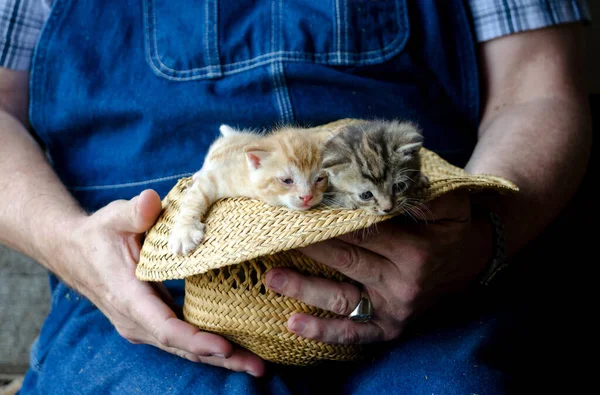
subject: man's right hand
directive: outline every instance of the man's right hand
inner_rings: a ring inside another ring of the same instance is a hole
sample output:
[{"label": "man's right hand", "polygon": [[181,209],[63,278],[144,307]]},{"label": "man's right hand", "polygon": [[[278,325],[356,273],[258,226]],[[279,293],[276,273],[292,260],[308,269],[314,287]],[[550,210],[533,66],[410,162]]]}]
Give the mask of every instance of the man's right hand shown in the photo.
[{"label": "man's right hand", "polygon": [[87,297],[107,316],[121,336],[133,343],[143,343],[152,345],[195,362],[201,362],[223,367],[236,371],[244,371],[255,376],[264,375],[264,361],[254,354],[241,348],[235,348],[225,339],[215,334],[205,332],[179,319],[173,311],[161,297],[166,295],[166,289],[159,283],[160,292],[150,284],[136,279],[135,270],[140,253],[142,236],[153,224],[161,211],[161,202],[157,192],[147,190],[129,201],[123,200],[115,201],[91,215],[78,220],[69,239],[59,253],[60,259],[68,260],[70,271],[61,277],[70,285]]},{"label": "man's right hand", "polygon": [[29,72],[0,68],[0,201],[0,242],[33,258],[89,299],[106,315],[123,337],[133,343],[146,343],[196,362],[200,362],[261,376],[265,370],[264,361],[247,350],[235,348],[226,340],[218,335],[202,332],[195,327],[179,319],[161,297],[169,297],[162,284],[151,284],[138,280],[134,274],[139,255],[142,235],[154,223],[161,210],[160,198],[155,191],[145,191],[129,201],[115,201],[91,215],[85,213],[57,177],[39,146],[27,130]]}]

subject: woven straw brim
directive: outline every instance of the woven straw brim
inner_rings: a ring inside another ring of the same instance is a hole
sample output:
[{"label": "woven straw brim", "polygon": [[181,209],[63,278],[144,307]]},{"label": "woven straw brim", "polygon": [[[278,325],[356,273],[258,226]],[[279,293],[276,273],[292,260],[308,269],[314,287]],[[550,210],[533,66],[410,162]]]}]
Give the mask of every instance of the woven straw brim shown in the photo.
[{"label": "woven straw brim", "polygon": [[[390,218],[389,216],[379,216],[360,210],[335,209],[322,206],[306,211],[295,211],[282,207],[273,207],[256,200],[244,198],[223,199],[213,204],[206,217],[206,238],[198,248],[187,256],[172,254],[168,248],[168,237],[183,194],[191,182],[191,178],[182,178],[163,200],[163,212],[155,225],[148,233],[143,246],[136,274],[141,280],[156,281],[179,279],[250,260],[259,257],[301,247],[367,227]],[[450,164],[431,151],[422,148],[422,169],[430,181],[430,188],[424,190],[420,198],[426,202],[454,190],[465,189],[470,191],[489,190],[514,193],[519,189],[512,183],[502,178],[489,175],[472,175]]]},{"label": "woven straw brim", "polygon": [[[221,200],[212,206],[206,218],[206,240],[188,256],[173,255],[168,248],[168,236],[185,190],[191,183],[190,177],[180,180],[163,201],[163,212],[145,239],[136,273],[141,280],[154,281],[185,278],[184,319],[201,329],[217,333],[255,353],[264,359],[283,364],[308,365],[324,360],[350,361],[362,357],[362,347],[357,345],[335,345],[309,340],[295,335],[286,328],[286,322],[293,313],[301,312],[325,318],[341,318],[334,314],[275,293],[266,288],[264,278],[267,271],[276,266],[291,267],[303,273],[337,281],[351,281],[339,273],[302,255],[294,249],[374,225],[391,217],[373,215],[361,210],[334,209],[321,206],[306,212],[294,211],[279,207],[272,207],[255,200],[241,198]],[[451,165],[432,152],[422,149],[422,167],[430,182],[430,187],[417,197],[426,202],[454,190],[465,189],[470,191],[487,190],[512,193],[518,191],[514,184],[498,177],[483,175],[471,175]]]}]

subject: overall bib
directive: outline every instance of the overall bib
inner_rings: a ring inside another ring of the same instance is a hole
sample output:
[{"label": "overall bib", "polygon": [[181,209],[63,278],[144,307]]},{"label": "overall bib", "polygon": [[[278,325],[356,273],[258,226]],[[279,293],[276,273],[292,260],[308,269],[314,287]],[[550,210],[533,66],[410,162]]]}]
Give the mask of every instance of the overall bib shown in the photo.
[{"label": "overall bib", "polygon": [[[56,0],[38,44],[31,70],[30,117],[34,129],[47,148],[57,175],[86,210],[94,211],[116,199],[128,199],[151,187],[163,197],[180,177],[191,175],[201,167],[208,147],[218,134],[218,126],[223,123],[238,127],[269,128],[276,124],[318,125],[342,118],[397,118],[418,121],[424,132],[426,146],[457,166],[464,166],[475,144],[479,113],[478,72],[474,39],[466,6],[462,1],[354,0],[95,0]],[[272,375],[259,381],[246,374],[190,362],[146,345],[133,345],[119,336],[105,317],[94,306],[51,276],[52,309],[32,350],[31,365],[22,392],[107,394],[122,393],[162,394],[173,393],[315,393],[319,391],[369,393],[496,393],[505,376],[481,359],[481,352],[496,327],[496,318],[473,307],[436,321],[436,328],[406,335],[400,341],[375,347],[374,357],[355,364],[326,363],[317,368],[271,367]],[[170,290],[181,297],[181,282],[174,282]]]}]

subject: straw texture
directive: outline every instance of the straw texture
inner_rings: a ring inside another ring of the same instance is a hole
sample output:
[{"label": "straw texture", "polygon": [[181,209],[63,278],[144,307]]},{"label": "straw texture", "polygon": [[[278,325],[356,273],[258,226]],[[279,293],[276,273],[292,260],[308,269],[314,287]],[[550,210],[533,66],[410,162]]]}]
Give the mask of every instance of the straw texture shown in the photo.
[{"label": "straw texture", "polygon": [[[294,249],[368,227],[392,216],[378,216],[359,210],[332,209],[322,206],[303,212],[269,206],[259,201],[244,198],[224,199],[214,204],[207,214],[205,241],[188,256],[173,255],[168,248],[168,237],[183,195],[192,178],[182,178],[163,200],[163,212],[156,223],[146,236],[136,274],[143,281],[158,281],[186,278],[186,295],[183,309],[186,320],[202,329],[218,333],[270,361],[286,364],[307,365],[323,360],[354,360],[361,357],[360,346],[331,345],[301,338],[288,331],[284,324],[293,312],[302,312],[322,317],[335,317],[333,313],[327,312],[272,292],[264,286],[264,274],[273,267],[280,266],[292,267],[301,272],[339,281],[349,281],[344,276],[300,254]],[[447,162],[431,151],[422,148],[422,170],[430,179],[430,188],[423,190],[419,198],[425,202],[457,189],[465,189],[469,191],[490,190],[509,193],[517,192],[517,187],[509,181],[490,175],[471,175]]]},{"label": "straw texture", "polygon": [[[337,209],[320,206],[307,211],[296,211],[281,207],[273,207],[256,200],[244,198],[223,199],[212,205],[207,214],[205,239],[197,249],[187,256],[172,254],[168,248],[168,238],[183,195],[191,182],[191,178],[181,178],[163,201],[163,212],[155,225],[148,233],[142,249],[136,273],[141,280],[158,281],[183,278],[266,255],[301,247],[367,227],[390,218],[392,216],[379,216],[360,210]],[[474,191],[486,189],[504,192],[514,192],[518,190],[514,184],[502,178],[489,175],[470,175],[463,170],[451,165],[433,152],[422,148],[422,170],[430,181],[430,188],[424,190],[419,197],[425,202],[454,190],[463,189]]]}]

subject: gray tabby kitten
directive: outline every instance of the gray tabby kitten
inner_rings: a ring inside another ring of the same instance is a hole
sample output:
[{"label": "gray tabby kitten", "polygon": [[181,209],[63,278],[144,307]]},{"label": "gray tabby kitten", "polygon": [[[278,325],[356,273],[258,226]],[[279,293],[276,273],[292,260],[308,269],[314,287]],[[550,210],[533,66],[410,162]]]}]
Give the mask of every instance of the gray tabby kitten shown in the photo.
[{"label": "gray tabby kitten", "polygon": [[410,198],[410,192],[420,188],[429,187],[429,180],[420,172],[421,164],[419,152],[423,144],[423,137],[419,129],[412,123],[396,121],[360,121],[344,126],[325,142],[323,168],[328,173],[329,187],[324,199],[326,204],[353,209],[360,208],[381,215],[391,214],[401,209],[410,209],[415,207],[416,200]]}]

